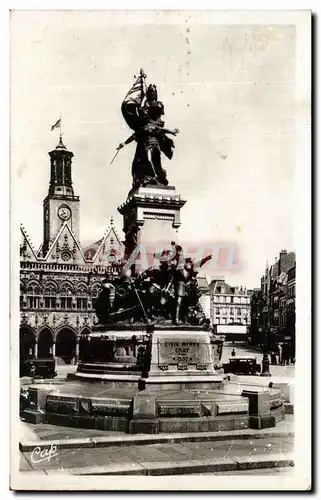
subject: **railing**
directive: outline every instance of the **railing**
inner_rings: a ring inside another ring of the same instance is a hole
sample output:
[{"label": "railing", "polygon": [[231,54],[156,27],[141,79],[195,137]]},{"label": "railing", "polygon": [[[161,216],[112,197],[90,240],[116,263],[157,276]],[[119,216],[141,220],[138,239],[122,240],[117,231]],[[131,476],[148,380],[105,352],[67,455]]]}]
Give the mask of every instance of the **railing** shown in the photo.
[{"label": "railing", "polygon": [[20,266],[21,269],[31,269],[53,271],[57,270],[58,272],[64,271],[89,272],[94,270],[99,273],[104,274],[107,272],[111,274],[118,274],[116,270],[113,269],[113,266],[101,266],[93,264],[84,265],[80,264],[64,264],[39,262],[35,262],[21,261]]},{"label": "railing", "polygon": [[34,308],[23,306],[24,307],[20,307],[20,312],[38,312],[36,313],[43,312],[69,312],[78,313],[78,312],[91,314],[90,313],[95,313],[95,308],[83,308],[79,309],[75,308],[69,308],[65,307],[53,308],[40,307]]}]

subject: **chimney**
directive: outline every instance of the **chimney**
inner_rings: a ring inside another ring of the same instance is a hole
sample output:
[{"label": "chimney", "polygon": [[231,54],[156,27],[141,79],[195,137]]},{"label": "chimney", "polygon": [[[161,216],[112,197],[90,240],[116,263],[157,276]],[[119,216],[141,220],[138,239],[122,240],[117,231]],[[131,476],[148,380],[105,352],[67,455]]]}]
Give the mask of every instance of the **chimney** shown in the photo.
[{"label": "chimney", "polygon": [[291,265],[295,263],[295,253],[293,252],[289,252],[288,254],[287,250],[281,250],[280,253],[279,270],[279,274],[284,271],[287,271]]}]

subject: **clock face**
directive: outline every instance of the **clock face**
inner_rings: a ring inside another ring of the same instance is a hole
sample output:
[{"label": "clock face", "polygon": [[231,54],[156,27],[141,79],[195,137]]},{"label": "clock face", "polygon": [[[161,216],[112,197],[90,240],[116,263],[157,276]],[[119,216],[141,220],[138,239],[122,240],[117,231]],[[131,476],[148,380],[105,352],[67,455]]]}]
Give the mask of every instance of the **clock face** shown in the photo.
[{"label": "clock face", "polygon": [[58,210],[58,215],[61,220],[65,221],[69,220],[71,216],[71,212],[69,207],[66,205],[61,205]]}]

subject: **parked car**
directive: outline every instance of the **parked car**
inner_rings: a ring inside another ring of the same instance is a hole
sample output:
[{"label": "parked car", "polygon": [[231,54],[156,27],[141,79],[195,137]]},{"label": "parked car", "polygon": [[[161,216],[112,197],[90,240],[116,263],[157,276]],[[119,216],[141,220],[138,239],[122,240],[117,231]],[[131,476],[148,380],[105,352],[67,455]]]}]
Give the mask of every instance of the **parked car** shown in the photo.
[{"label": "parked car", "polygon": [[241,375],[255,375],[261,373],[261,366],[257,362],[255,357],[235,357],[230,357],[228,363],[223,364],[224,373],[231,373]]},{"label": "parked car", "polygon": [[48,359],[31,359],[22,361],[20,365],[20,377],[27,376],[40,379],[43,378],[54,378],[57,374],[55,367],[55,361],[52,357]]}]

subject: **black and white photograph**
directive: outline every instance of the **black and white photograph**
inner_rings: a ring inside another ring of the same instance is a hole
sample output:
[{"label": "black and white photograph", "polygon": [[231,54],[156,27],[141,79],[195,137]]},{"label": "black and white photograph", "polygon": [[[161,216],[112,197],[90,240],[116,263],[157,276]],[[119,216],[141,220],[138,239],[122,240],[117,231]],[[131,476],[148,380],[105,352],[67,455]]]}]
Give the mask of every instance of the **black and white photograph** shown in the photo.
[{"label": "black and white photograph", "polygon": [[11,451],[11,490],[309,490],[311,486],[311,313],[309,253],[311,158],[311,11],[84,10],[10,10],[11,319],[10,323]]}]

